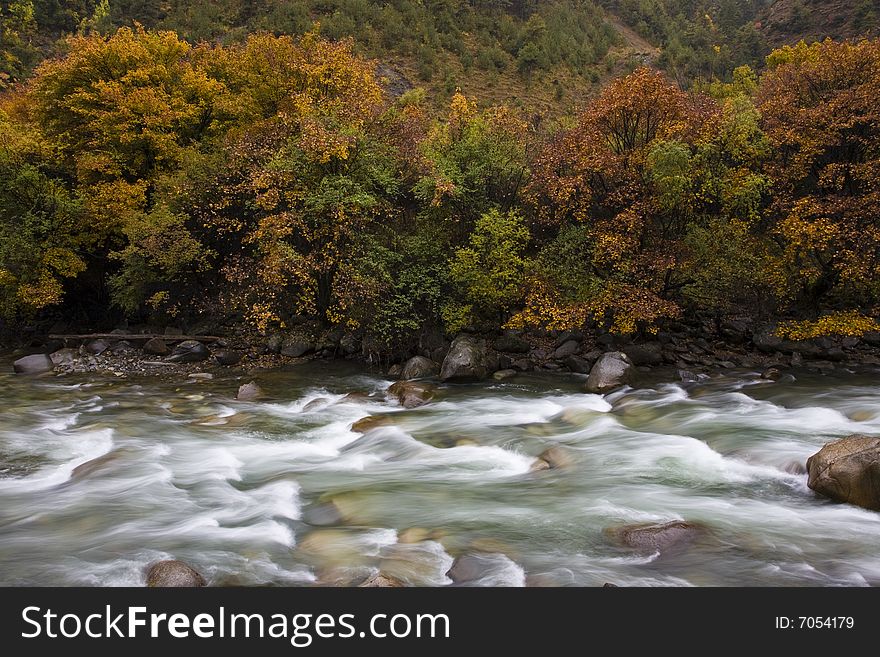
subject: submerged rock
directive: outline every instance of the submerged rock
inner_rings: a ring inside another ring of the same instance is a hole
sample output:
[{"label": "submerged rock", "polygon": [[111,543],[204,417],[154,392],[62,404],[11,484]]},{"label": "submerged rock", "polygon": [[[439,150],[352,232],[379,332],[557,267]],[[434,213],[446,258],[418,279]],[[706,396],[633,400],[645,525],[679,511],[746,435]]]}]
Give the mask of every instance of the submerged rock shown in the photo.
[{"label": "submerged rock", "polygon": [[19,374],[38,374],[50,372],[54,370],[54,364],[50,356],[43,354],[34,354],[17,359],[13,364],[14,371]]},{"label": "submerged rock", "polygon": [[394,422],[391,416],[387,415],[370,415],[354,422],[351,427],[351,431],[359,433],[365,433],[379,427],[392,425]]},{"label": "submerged rock", "polygon": [[434,376],[438,373],[437,365],[431,360],[423,356],[415,356],[407,361],[404,365],[400,374],[400,379],[405,381],[426,378]]},{"label": "submerged rock", "polygon": [[688,545],[705,533],[705,529],[699,525],[683,521],[675,521],[666,523],[642,525],[631,525],[608,529],[607,533],[617,542],[627,547],[658,552],[663,552]]},{"label": "submerged rock", "polygon": [[461,335],[454,340],[446,357],[443,362],[441,370],[440,377],[443,381],[477,381],[486,377],[488,373],[487,356],[485,346],[480,340],[468,335]]},{"label": "submerged rock", "polygon": [[509,379],[514,377],[518,374],[517,370],[511,369],[505,369],[495,372],[492,376],[492,378],[497,381],[501,381]]},{"label": "submerged rock", "polygon": [[596,393],[603,393],[611,391],[629,382],[633,366],[628,356],[621,352],[610,352],[603,355],[592,368],[584,388],[589,392]]},{"label": "submerged rock", "polygon": [[809,488],[832,499],[860,506],[872,510],[880,510],[880,436],[853,435],[825,445],[822,449],[807,460],[808,482]]},{"label": "submerged rock", "polygon": [[173,560],[166,560],[153,564],[149,569],[147,575],[147,587],[202,587],[207,585],[204,577],[184,562]]}]

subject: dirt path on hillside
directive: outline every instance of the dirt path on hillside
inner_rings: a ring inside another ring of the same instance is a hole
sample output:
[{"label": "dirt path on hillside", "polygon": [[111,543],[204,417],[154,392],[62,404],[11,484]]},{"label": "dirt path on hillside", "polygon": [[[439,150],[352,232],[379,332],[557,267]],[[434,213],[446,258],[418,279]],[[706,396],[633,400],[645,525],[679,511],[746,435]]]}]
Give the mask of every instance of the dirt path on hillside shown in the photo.
[{"label": "dirt path on hillside", "polygon": [[605,19],[620,35],[628,48],[632,49],[635,53],[649,56],[653,59],[658,57],[660,53],[660,49],[653,45],[620,20],[618,17],[606,11]]}]

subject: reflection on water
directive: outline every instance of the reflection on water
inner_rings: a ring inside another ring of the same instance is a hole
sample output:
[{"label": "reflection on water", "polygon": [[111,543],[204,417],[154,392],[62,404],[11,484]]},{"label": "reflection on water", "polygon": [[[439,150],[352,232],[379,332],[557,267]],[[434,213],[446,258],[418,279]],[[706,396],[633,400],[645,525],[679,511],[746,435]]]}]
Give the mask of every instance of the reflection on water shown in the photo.
[{"label": "reflection on water", "polygon": [[[578,392],[583,381],[575,377],[521,378],[501,384],[441,387],[434,404],[408,411],[383,400],[388,382],[337,363],[261,375],[260,384],[273,398],[253,404],[233,400],[240,381],[231,375],[206,382],[107,379],[93,376],[31,379],[0,373],[0,585],[142,585],[145,565],[160,558],[180,558],[202,571],[212,584],[346,585],[379,571],[414,585],[445,586],[455,557],[454,579],[476,585],[795,585],[860,585],[880,583],[880,514],[816,498],[796,469],[827,440],[854,432],[880,433],[880,390],[873,376],[817,377],[769,384],[748,373],[690,384],[662,384],[601,397]],[[609,538],[609,527],[681,519],[705,526],[707,534],[684,549],[660,555],[621,547]],[[536,457],[554,446],[562,467],[532,472]],[[352,423],[368,416],[382,416],[365,435],[351,431]]]}]

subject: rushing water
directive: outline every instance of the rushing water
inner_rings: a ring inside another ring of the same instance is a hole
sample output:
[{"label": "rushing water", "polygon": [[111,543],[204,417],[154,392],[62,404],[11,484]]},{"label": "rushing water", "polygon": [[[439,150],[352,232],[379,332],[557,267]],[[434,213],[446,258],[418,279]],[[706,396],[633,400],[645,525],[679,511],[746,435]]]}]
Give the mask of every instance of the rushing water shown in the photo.
[{"label": "rushing water", "polygon": [[[855,432],[880,433],[880,389],[873,375],[806,376],[770,384],[745,371],[692,384],[664,384],[602,396],[583,394],[578,377],[522,377],[506,383],[443,387],[431,405],[408,411],[383,400],[389,382],[336,363],[265,374],[259,380],[272,399],[250,403],[233,400],[241,380],[230,375],[206,382],[84,376],[29,378],[0,373],[0,585],[142,585],[147,564],[163,558],[183,559],[217,585],[285,585],[350,584],[378,570],[415,585],[444,586],[455,555],[478,554],[482,568],[473,585],[771,585],[867,585],[880,583],[880,514],[820,499],[807,488],[805,476],[790,471],[830,439]],[[701,523],[709,532],[686,549],[660,555],[619,546],[606,530],[625,524],[679,520]],[[558,445],[571,457],[568,467],[530,473],[535,455]],[[350,431],[353,421],[374,414],[390,414],[392,423],[362,434]],[[345,521],[332,527],[309,525],[318,521],[331,498]],[[345,397],[351,391],[374,395]]]}]

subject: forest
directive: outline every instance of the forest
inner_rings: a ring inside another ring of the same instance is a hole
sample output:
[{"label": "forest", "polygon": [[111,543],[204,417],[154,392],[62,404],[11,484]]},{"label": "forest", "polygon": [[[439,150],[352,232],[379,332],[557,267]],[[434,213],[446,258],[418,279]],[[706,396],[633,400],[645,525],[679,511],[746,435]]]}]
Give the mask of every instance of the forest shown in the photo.
[{"label": "forest", "polygon": [[[756,22],[765,2],[539,2],[493,0],[373,3],[362,0],[245,3],[228,0],[197,6],[179,1],[3,2],[0,116],[0,318],[6,330],[63,316],[91,325],[121,321],[176,323],[203,316],[268,332],[307,322],[368,335],[387,352],[407,353],[425,331],[595,328],[619,334],[654,333],[666,323],[694,316],[749,316],[781,319],[779,334],[794,339],[877,331],[880,257],[880,39],[798,41],[772,49]],[[621,47],[623,36],[604,20],[606,7],[658,50],[656,58],[643,62]],[[849,24],[867,37],[876,33],[872,3],[861,3]],[[495,102],[510,86],[535,89],[534,101]],[[468,93],[469,74],[490,91]]]}]

